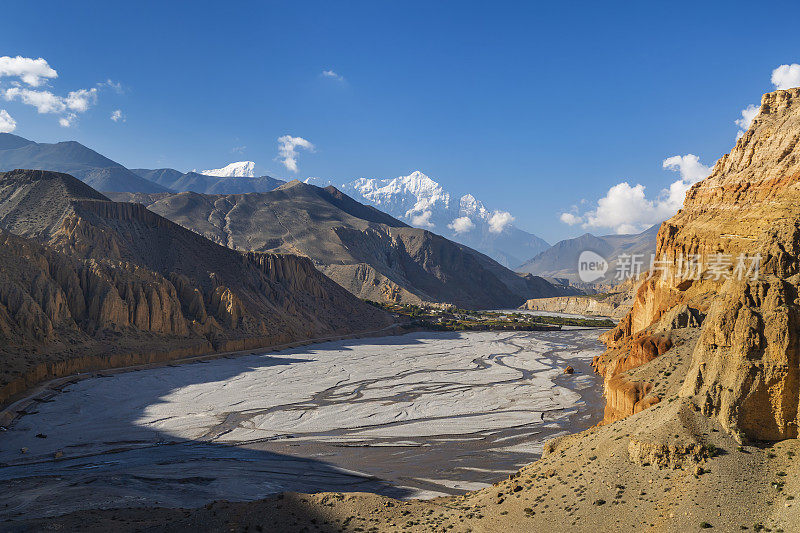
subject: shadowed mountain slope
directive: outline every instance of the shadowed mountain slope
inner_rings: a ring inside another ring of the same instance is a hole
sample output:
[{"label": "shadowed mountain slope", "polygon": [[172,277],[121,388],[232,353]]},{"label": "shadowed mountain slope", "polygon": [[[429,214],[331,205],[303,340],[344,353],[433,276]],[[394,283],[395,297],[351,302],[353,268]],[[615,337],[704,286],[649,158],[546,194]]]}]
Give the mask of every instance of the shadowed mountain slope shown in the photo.
[{"label": "shadowed mountain slope", "polygon": [[70,175],[48,172],[19,170],[0,174],[0,339],[0,402],[48,376],[69,374],[84,368],[106,367],[214,351],[240,349],[383,328],[390,322],[389,316],[363,303],[316,270],[307,259],[287,254],[241,253],[212,242],[136,204],[112,202]]},{"label": "shadowed mountain slope", "polygon": [[169,168],[162,169],[133,169],[132,172],[144,178],[171,190],[181,192],[190,191],[209,194],[235,194],[270,191],[285,183],[284,181],[267,176],[253,177],[236,177],[214,176],[202,174],[192,171],[185,173]]},{"label": "shadowed mountain slope", "polygon": [[131,192],[166,192],[168,189],[141,177],[135,174],[123,166],[75,141],[60,142],[53,144],[33,142],[11,134],[0,133],[0,172],[21,168],[36,169],[67,173],[78,178],[97,190]]},{"label": "shadowed mountain slope", "polygon": [[[294,181],[267,193],[219,196],[185,193],[153,197],[149,209],[216,242],[236,249],[294,253],[308,256],[320,270],[354,294],[362,298],[382,301],[439,302],[474,308],[519,306],[528,295],[553,296],[563,294],[570,289],[555,286],[540,278],[518,276],[486,256],[428,231],[411,227],[372,207],[361,204],[332,187],[322,188]],[[144,195],[115,195],[116,200],[143,199]]]}]

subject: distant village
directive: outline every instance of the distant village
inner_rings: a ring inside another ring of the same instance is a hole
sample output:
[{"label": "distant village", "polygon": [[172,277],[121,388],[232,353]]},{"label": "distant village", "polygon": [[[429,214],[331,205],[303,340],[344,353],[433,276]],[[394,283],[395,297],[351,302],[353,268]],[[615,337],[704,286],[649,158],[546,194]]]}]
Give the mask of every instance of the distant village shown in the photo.
[{"label": "distant village", "polygon": [[405,319],[405,326],[411,328],[415,327],[445,331],[480,331],[499,330],[522,331],[559,331],[565,326],[609,328],[615,326],[611,319],[593,319],[577,317],[542,315],[520,312],[471,310],[444,305],[419,305],[404,303],[366,301],[368,303],[394,314],[400,319]]}]

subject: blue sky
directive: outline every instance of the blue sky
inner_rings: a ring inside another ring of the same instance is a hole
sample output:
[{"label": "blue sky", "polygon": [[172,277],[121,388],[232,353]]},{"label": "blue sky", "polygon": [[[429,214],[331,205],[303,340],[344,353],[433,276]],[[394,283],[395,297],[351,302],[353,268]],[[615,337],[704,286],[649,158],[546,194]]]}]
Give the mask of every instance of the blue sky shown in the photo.
[{"label": "blue sky", "polygon": [[[60,95],[81,89],[98,88],[96,100],[63,128],[55,114],[41,113],[17,99],[0,103],[18,124],[14,133],[41,142],[75,139],[130,167],[217,168],[236,160],[253,159],[261,172],[282,178],[317,176],[340,183],[357,177],[395,177],[420,169],[457,194],[472,193],[492,209],[510,210],[517,226],[553,241],[587,231],[583,224],[566,225],[559,218],[567,211],[585,224],[599,199],[618,183],[642,184],[649,199],[680,177],[661,165],[670,156],[694,154],[708,166],[734,145],[740,111],[771,89],[770,76],[776,66],[800,62],[800,6],[795,2],[750,3],[714,2],[372,2],[221,3],[135,2],[16,2],[4,5],[0,36],[0,56],[42,57],[59,75],[39,86]],[[288,134],[309,140],[317,150],[299,152],[295,174],[278,161],[278,138]],[[588,227],[594,234],[613,233],[618,225]],[[110,121],[112,111],[120,110],[125,120]],[[121,90],[98,84],[107,80],[121,84]],[[343,79],[322,75],[330,69]]]}]

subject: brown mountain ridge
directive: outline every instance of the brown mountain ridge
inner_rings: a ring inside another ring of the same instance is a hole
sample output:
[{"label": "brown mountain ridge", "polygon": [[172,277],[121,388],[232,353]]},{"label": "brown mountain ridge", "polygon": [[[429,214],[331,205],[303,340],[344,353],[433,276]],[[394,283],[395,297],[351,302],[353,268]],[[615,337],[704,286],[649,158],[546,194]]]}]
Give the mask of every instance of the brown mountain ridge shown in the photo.
[{"label": "brown mountain ridge", "polygon": [[529,298],[575,294],[580,291],[561,285],[555,285],[537,276],[519,276],[483,254],[428,231],[412,227],[372,207],[361,204],[331,186],[324,188],[294,181],[269,192],[228,195],[208,195],[189,192],[176,194],[112,194],[113,199],[141,202],[154,212],[223,245],[240,250],[297,254],[309,257],[320,271],[360,298],[379,301],[448,303],[469,308],[486,308],[517,307]]}]

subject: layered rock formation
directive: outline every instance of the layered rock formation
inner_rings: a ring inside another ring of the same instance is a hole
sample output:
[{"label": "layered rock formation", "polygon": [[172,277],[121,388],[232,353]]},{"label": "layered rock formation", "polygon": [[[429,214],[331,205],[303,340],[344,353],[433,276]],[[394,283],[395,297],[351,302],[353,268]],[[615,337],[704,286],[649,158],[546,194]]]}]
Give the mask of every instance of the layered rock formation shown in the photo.
[{"label": "layered rock formation", "polygon": [[113,202],[71,176],[52,172],[17,170],[0,175],[0,349],[3,363],[0,376],[0,403],[39,380],[76,371],[203,353],[281,344],[297,340],[378,329],[391,323],[389,316],[361,302],[317,270],[308,259],[287,254],[241,253],[218,245],[155,214],[139,204]]},{"label": "layered rock formation", "polygon": [[528,310],[572,314],[579,315],[608,317],[619,320],[624,318],[631,310],[637,290],[641,280],[633,278],[628,279],[610,288],[609,292],[584,295],[528,299],[520,308]]},{"label": "layered rock formation", "polygon": [[113,195],[117,199],[145,201],[149,209],[222,245],[241,250],[300,254],[310,258],[321,271],[352,293],[363,299],[415,303],[429,302],[453,304],[470,308],[516,307],[530,297],[578,293],[575,289],[554,285],[539,277],[517,275],[486,256],[428,231],[411,227],[372,207],[361,204],[332,187],[321,188],[295,181],[270,192],[235,195],[205,195],[194,193],[167,195]]},{"label": "layered rock formation", "polygon": [[527,300],[521,308],[529,310],[552,312],[592,316],[605,316],[609,317],[613,316],[618,308],[613,302],[607,301],[591,296],[572,296],[568,297],[539,298]]},{"label": "layered rock formation", "polygon": [[[680,212],[661,226],[657,241],[657,255],[670,267],[657,272],[639,288],[631,313],[606,338],[610,349],[604,359],[624,358],[639,339],[657,328],[669,330],[665,322],[690,322],[706,314],[680,395],[740,439],[775,440],[798,437],[798,404],[800,400],[800,311],[798,299],[800,240],[800,88],[765,94],[759,114],[731,152],[717,162],[710,177],[692,187]],[[605,370],[608,397],[618,395]],[[699,257],[699,265],[687,265],[693,255]],[[674,316],[678,307],[692,316]],[[635,393],[623,393],[631,404]],[[760,264],[754,267],[755,258],[760,258]]]}]

